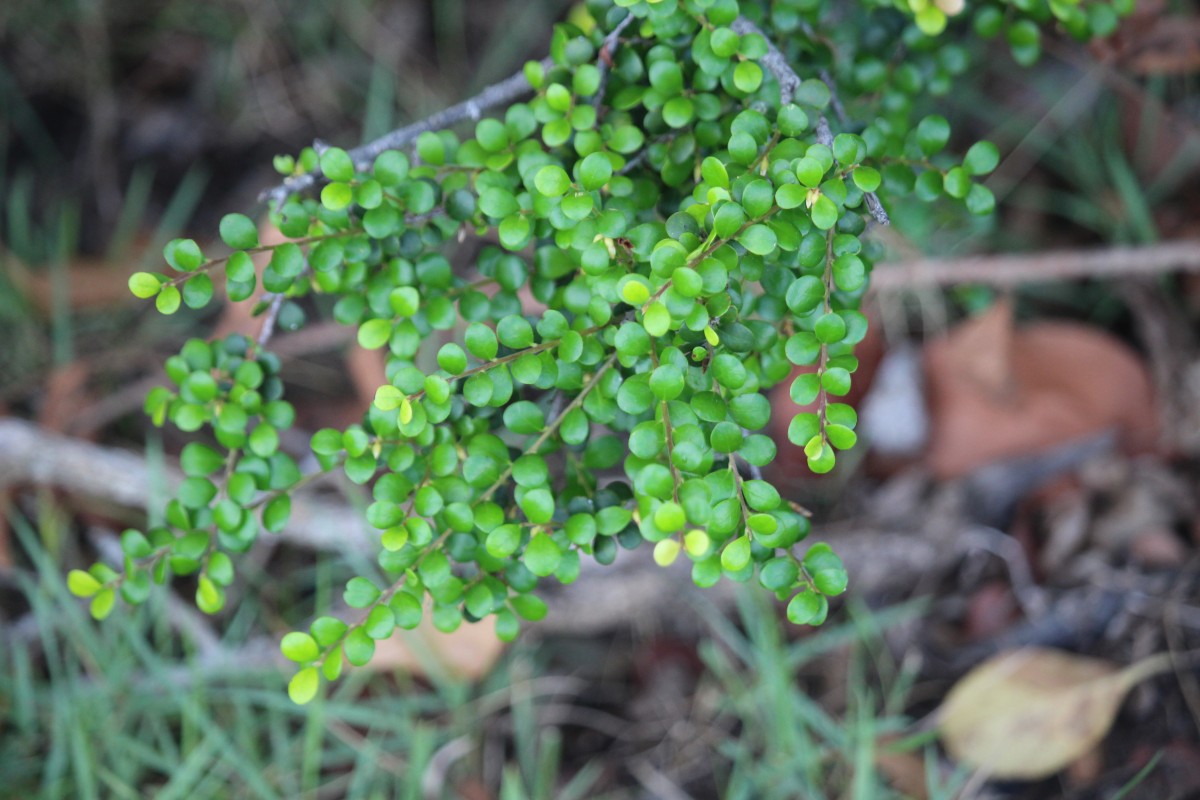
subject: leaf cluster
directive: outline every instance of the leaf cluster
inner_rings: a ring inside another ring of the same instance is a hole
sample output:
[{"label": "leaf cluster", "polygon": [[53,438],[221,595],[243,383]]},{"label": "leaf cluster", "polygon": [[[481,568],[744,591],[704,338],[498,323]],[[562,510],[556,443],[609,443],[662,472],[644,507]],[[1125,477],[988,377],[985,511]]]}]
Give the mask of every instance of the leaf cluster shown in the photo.
[{"label": "leaf cluster", "polygon": [[[360,424],[316,432],[310,446],[322,472],[338,470],[371,492],[366,520],[380,533],[379,572],[350,580],[343,599],[361,613],[350,623],[325,615],[283,639],[282,652],[299,665],[290,695],[304,703],[344,668],[369,662],[377,642],[428,617],[442,632],[492,615],[505,640],[548,612],[534,590],[543,579],[574,582],[585,558],[611,564],[619,550],[648,543],[662,566],[686,557],[697,585],[755,581],[782,600],[796,624],[820,624],[848,581],[840,560],[825,543],[802,548],[810,520],[761,475],[776,457],[766,390],[788,380],[793,401],[812,410],[793,415],[786,432],[817,474],[833,470],[839,452],[855,447],[857,416],[846,403],[867,323],[859,308],[877,252],[864,236],[877,192],[893,203],[961,202],[974,214],[990,214],[995,200],[981,181],[1000,161],[996,146],[980,141],[955,158],[946,119],[919,113],[920,99],[968,67],[963,48],[938,44],[925,0],[901,3],[916,23],[883,10],[884,25],[860,24],[838,77],[865,122],[832,134],[827,116],[844,112],[825,74],[794,76],[765,34],[789,35],[824,23],[823,1],[781,1],[764,9],[734,0],[590,0],[594,28],[558,25],[547,63],[530,62],[523,72],[534,96],[478,123],[465,139],[450,130],[425,130],[409,152],[389,149],[368,160],[336,147],[276,159],[282,172],[323,176],[318,196],[293,196],[272,210],[272,221],[290,242],[264,247],[248,217],[230,213],[219,227],[228,255],[207,256],[193,240],[172,241],[163,254],[172,273],[135,273],[129,288],[165,313],[209,303],[219,267],[234,301],[263,291],[281,299],[280,325],[299,326],[306,295],[333,297],[333,318],[356,329],[360,346],[387,351],[387,378]],[[193,442],[183,453],[186,479],[159,529],[127,532],[123,574],[102,566],[72,573],[72,586],[103,617],[118,593],[133,603],[169,574],[198,574],[197,604],[215,613],[234,571],[228,556],[287,523],[289,493],[306,480],[279,446],[279,432],[293,422],[272,353],[237,336],[209,344],[193,340],[166,365],[172,385],[152,392],[146,407],[156,423],[210,433],[217,447]],[[465,276],[446,256],[448,244],[467,233],[489,239]],[[899,65],[879,62],[883,34],[915,51]],[[270,259],[259,277],[251,259],[257,253]]]}]

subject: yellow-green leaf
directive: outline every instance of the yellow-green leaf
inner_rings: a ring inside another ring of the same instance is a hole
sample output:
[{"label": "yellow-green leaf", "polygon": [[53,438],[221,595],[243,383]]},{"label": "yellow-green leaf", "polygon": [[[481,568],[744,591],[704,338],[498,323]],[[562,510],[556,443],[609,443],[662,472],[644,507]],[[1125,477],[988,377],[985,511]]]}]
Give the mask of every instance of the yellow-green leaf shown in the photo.
[{"label": "yellow-green leaf", "polygon": [[90,607],[90,612],[93,617],[98,620],[104,620],[111,612],[115,602],[115,592],[110,588],[102,588],[93,598]]},{"label": "yellow-green leaf", "polygon": [[132,294],[141,299],[147,299],[157,295],[161,286],[161,280],[156,276],[147,272],[136,272],[130,276],[128,283],[129,288]]},{"label": "yellow-green leaf", "polygon": [[86,571],[76,569],[71,571],[68,575],[67,580],[68,589],[75,596],[84,598],[91,597],[101,590],[102,585],[96,578]]},{"label": "yellow-green leaf", "polygon": [[310,667],[301,670],[290,680],[288,687],[288,693],[293,702],[299,705],[307,704],[315,697],[319,687],[320,678],[316,667]]}]

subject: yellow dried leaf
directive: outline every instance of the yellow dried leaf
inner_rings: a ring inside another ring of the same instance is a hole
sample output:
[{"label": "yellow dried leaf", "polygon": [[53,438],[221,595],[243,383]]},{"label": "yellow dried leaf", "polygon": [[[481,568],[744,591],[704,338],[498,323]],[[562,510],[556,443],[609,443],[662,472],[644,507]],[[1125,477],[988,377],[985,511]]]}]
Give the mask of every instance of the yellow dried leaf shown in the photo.
[{"label": "yellow dried leaf", "polygon": [[939,712],[939,731],[948,751],[957,760],[983,770],[993,777],[1004,779],[1041,779],[1057,772],[1093,748],[1106,734],[1126,693],[1133,685],[1169,667],[1169,657],[1163,653],[1122,669],[1112,663],[1049,649],[1032,647],[1000,653],[969,672],[949,692]]}]

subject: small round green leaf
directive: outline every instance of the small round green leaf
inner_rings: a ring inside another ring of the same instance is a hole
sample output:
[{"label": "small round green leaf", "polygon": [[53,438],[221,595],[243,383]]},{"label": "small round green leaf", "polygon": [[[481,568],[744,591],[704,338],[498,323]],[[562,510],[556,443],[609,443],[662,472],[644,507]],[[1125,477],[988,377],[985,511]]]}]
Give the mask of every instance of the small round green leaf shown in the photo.
[{"label": "small round green leaf", "polygon": [[579,180],[585,190],[592,191],[601,188],[609,181],[613,174],[612,162],[603,153],[592,153],[583,159],[579,165]]},{"label": "small round green leaf", "polygon": [[158,294],[162,283],[161,279],[157,276],[147,272],[136,272],[129,277],[128,285],[131,293],[135,296],[141,299],[148,299]]},{"label": "small round green leaf", "polygon": [[495,332],[488,326],[482,323],[474,322],[469,325],[465,334],[465,343],[468,351],[477,358],[483,361],[490,361],[496,357],[498,350],[498,344]]},{"label": "small round green leaf", "polygon": [[762,83],[763,75],[762,69],[757,63],[750,61],[742,61],[736,67],[733,74],[733,83],[738,90],[748,94],[757,90]]},{"label": "small round green leaf", "polygon": [[320,165],[322,173],[332,181],[349,182],[354,178],[355,172],[353,161],[345,150],[335,147],[330,147],[323,152],[320,157]]},{"label": "small round green leaf", "polygon": [[358,343],[365,349],[372,350],[380,348],[387,344],[392,335],[393,327],[391,320],[381,319],[372,319],[365,322],[359,327],[357,337]]},{"label": "small round green leaf", "polygon": [[917,142],[923,153],[927,156],[933,156],[942,150],[949,140],[950,128],[948,121],[940,115],[931,115],[924,118],[919,124],[916,131]]},{"label": "small round green leaf", "polygon": [[299,632],[290,632],[283,637],[280,647],[284,656],[290,660],[301,663],[311,661],[319,657],[321,649],[315,639],[310,634]]},{"label": "small round green leaf", "polygon": [[226,245],[235,250],[244,250],[257,247],[259,243],[257,227],[247,216],[236,213],[224,215],[219,224],[219,233],[222,240]]},{"label": "small round green leaf", "polygon": [[93,576],[89,573],[82,570],[75,569],[69,572],[67,580],[67,585],[70,592],[77,597],[86,598],[91,597],[98,593],[102,588],[102,584]]},{"label": "small round green leaf", "polygon": [[157,295],[155,304],[158,311],[165,315],[170,315],[175,313],[179,308],[182,301],[182,297],[178,288],[173,285],[163,285]]},{"label": "small round green leaf", "polygon": [[541,534],[533,537],[527,547],[523,557],[523,563],[533,574],[539,577],[545,577],[553,574],[560,564],[563,555],[561,549],[549,535]]},{"label": "small round green leaf", "polygon": [[513,314],[502,318],[497,325],[497,333],[500,343],[515,350],[527,348],[533,346],[534,336],[533,328],[523,316]]},{"label": "small round green leaf", "polygon": [[289,682],[288,687],[289,698],[298,705],[305,705],[314,699],[319,689],[320,679],[318,671],[315,667],[308,667],[297,672]]},{"label": "small round green leaf", "polygon": [[467,355],[460,345],[451,342],[443,345],[438,351],[437,360],[440,367],[452,375],[457,375],[465,371],[467,364]]},{"label": "small round green leaf", "polygon": [[998,166],[1000,158],[999,150],[991,141],[980,141],[971,146],[963,159],[963,167],[971,176],[980,176],[989,174]]},{"label": "small round green leaf", "polygon": [[348,581],[344,595],[345,602],[352,608],[366,608],[376,601],[380,597],[381,591],[369,580],[362,577],[355,577]]},{"label": "small round green leaf", "polygon": [[566,193],[571,187],[570,178],[564,169],[557,165],[548,165],[541,168],[535,175],[534,184],[538,192],[548,197],[559,197]]},{"label": "small round green leaf", "polygon": [[773,252],[778,244],[777,236],[771,228],[763,224],[755,224],[746,229],[737,239],[748,251],[756,255],[767,255]]},{"label": "small round green leaf", "polygon": [[805,590],[793,597],[787,607],[786,611],[789,621],[798,625],[808,624],[818,617],[824,598],[814,592]]}]

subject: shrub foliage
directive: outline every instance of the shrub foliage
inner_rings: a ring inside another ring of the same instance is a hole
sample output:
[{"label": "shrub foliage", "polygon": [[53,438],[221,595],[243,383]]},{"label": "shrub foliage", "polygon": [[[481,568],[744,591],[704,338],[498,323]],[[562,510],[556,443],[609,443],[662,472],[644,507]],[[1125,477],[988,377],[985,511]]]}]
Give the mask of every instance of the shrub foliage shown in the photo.
[{"label": "shrub foliage", "polygon": [[[942,35],[951,16],[984,37],[1005,36],[1017,63],[1034,61],[1047,23],[1080,38],[1111,33],[1130,1],[1016,0],[978,3],[961,15],[961,0],[773,0],[588,0],[588,14],[555,28],[547,58],[451,112],[356,150],[327,147],[275,159],[285,183],[269,193],[271,220],[290,241],[263,246],[249,217],[230,213],[218,230],[227,252],[207,253],[193,240],[175,240],[164,250],[169,272],[134,274],[129,289],[165,313],[208,305],[219,277],[234,302],[261,295],[268,322],[259,342],[236,335],[216,341],[191,340],[165,364],[171,385],[152,391],[145,406],[154,421],[199,434],[181,453],[185,478],[159,527],[123,533],[124,565],[71,572],[70,586],[103,619],[119,597],[136,604],[171,576],[195,576],[197,605],[208,614],[222,610],[237,554],[288,523],[291,494],[309,479],[279,441],[294,419],[268,339],[272,330],[302,325],[304,297],[328,297],[336,321],[356,328],[360,346],[387,351],[387,377],[360,425],[317,431],[310,446],[322,473],[338,470],[371,492],[366,519],[380,533],[379,574],[350,579],[344,596],[357,621],[324,616],[283,638],[282,651],[299,666],[289,693],[303,704],[349,664],[367,664],[379,640],[428,617],[443,632],[493,614],[503,639],[548,611],[534,591],[543,578],[574,582],[584,558],[609,565],[621,550],[649,543],[660,565],[688,558],[695,584],[756,581],[783,600],[794,624],[820,624],[848,576],[827,544],[806,545],[810,521],[761,474],[776,456],[765,390],[789,378],[798,364],[816,368],[791,380],[791,399],[816,409],[792,418],[787,436],[819,474],[856,443],[856,413],[845,403],[867,322],[858,309],[878,250],[863,231],[888,221],[885,206],[951,198],[976,214],[990,214],[995,200],[980,180],[998,165],[997,147],[981,141],[954,155],[947,119],[925,111],[970,65],[969,51]],[[467,234],[483,241],[468,277],[457,273],[444,251]],[[465,139],[451,128],[466,117],[475,127]],[[255,254],[270,258],[259,274]]]}]

